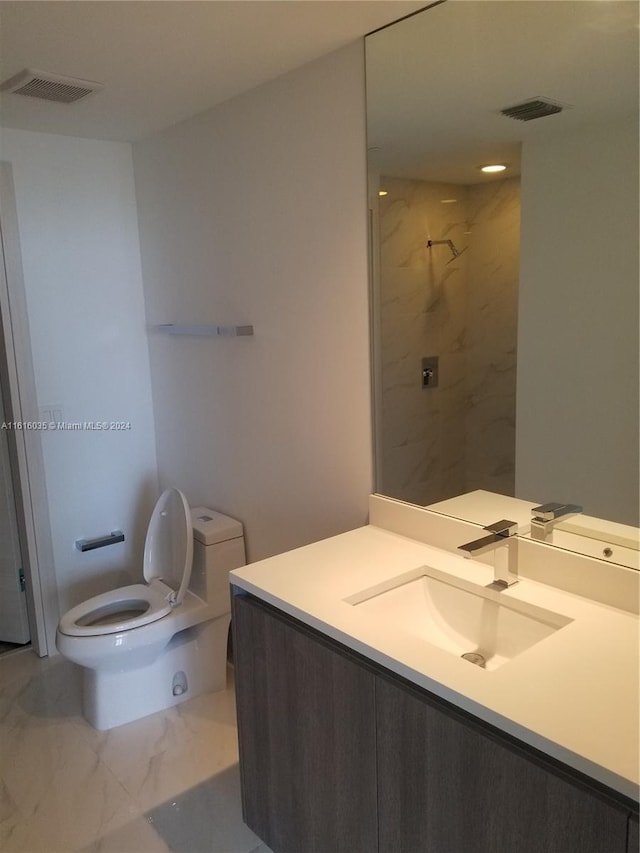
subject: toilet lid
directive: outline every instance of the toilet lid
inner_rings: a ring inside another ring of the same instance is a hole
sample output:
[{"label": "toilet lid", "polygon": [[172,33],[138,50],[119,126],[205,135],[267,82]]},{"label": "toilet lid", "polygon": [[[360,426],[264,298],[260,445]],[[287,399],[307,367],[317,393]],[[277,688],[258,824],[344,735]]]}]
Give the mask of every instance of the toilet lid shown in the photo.
[{"label": "toilet lid", "polygon": [[182,600],[188,587],[191,575],[193,555],[193,534],[189,506],[182,492],[174,488],[169,488],[163,492],[155,505],[148,528],[145,543],[143,572],[148,584],[154,579],[158,579],[175,591],[174,603],[179,604]]}]

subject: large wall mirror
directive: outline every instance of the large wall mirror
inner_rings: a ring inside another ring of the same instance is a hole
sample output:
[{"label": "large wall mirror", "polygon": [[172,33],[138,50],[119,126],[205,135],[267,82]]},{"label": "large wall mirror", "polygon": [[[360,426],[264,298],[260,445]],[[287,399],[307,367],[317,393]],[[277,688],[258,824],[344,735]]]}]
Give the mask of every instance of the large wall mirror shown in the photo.
[{"label": "large wall mirror", "polygon": [[639,518],[639,423],[638,90],[639,23],[637,2],[610,0],[446,0],[366,38],[368,148],[372,249],[376,486],[382,494],[427,507],[479,489],[536,503],[555,501],[582,505],[584,517],[604,520],[632,545]]}]

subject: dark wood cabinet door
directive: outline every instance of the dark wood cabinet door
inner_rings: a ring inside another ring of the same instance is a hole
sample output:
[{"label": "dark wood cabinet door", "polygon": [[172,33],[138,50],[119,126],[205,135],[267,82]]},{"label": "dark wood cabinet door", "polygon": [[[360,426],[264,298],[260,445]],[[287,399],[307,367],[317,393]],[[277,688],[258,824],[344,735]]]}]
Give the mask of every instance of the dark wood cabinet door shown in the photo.
[{"label": "dark wood cabinet door", "polygon": [[628,837],[627,848],[627,853],[639,853],[640,849],[639,824],[638,816],[633,815],[629,819]]},{"label": "dark wood cabinet door", "polygon": [[233,596],[234,651],[244,818],[249,827],[276,853],[371,853],[377,851],[374,674],[266,609],[261,603],[244,596]]},{"label": "dark wood cabinet door", "polygon": [[506,745],[396,683],[378,677],[376,684],[378,731],[379,853],[624,853],[627,845],[627,811],[552,773]]}]

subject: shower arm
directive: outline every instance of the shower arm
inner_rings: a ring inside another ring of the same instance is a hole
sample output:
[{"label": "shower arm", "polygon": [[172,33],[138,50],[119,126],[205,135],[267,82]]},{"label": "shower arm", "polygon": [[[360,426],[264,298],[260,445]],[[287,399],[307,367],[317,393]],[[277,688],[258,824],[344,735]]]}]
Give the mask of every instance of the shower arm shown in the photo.
[{"label": "shower arm", "polygon": [[436,245],[447,245],[452,253],[452,257],[448,263],[450,263],[461,255],[469,247],[465,247],[463,250],[458,250],[451,239],[445,239],[441,240],[428,240],[426,245],[429,249]]}]

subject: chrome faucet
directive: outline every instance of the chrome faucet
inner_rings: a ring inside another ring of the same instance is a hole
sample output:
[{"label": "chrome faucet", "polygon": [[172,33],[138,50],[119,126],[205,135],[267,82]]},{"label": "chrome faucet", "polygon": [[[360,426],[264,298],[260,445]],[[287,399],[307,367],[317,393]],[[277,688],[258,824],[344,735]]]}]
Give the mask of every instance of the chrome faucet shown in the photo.
[{"label": "chrome faucet", "polygon": [[553,530],[555,526],[560,520],[564,520],[568,517],[582,512],[582,507],[574,504],[564,504],[555,502],[551,502],[532,508],[531,533],[531,538],[541,541],[550,541]]},{"label": "chrome faucet", "polygon": [[482,528],[490,534],[457,547],[467,558],[495,549],[494,574],[494,581],[490,586],[494,586],[504,589],[518,582],[517,571],[517,522],[504,519]]}]

